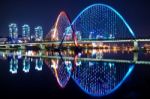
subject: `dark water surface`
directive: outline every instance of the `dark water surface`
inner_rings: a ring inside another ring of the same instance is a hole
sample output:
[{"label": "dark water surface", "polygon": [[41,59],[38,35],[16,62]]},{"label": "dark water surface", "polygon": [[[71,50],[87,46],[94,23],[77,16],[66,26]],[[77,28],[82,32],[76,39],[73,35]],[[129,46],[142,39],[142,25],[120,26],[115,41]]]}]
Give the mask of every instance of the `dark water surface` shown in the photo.
[{"label": "dark water surface", "polygon": [[[0,55],[1,56],[0,63],[0,96],[11,98],[18,98],[16,99],[25,98],[29,99],[32,98],[48,98],[63,97],[70,98],[74,97],[79,98],[131,98],[133,99],[150,97],[149,95],[150,81],[150,66],[148,62],[150,61],[149,57],[150,55],[149,53],[140,53],[123,52],[125,53],[119,52],[114,53],[110,52],[105,52],[97,50],[86,50],[75,55],[75,53],[71,51],[64,51],[59,53],[55,52],[32,52],[34,51],[26,52],[21,52],[21,54],[14,52],[1,52]],[[144,61],[146,64],[137,64],[132,60],[139,61]],[[121,61],[115,61],[119,59]],[[126,61],[121,62],[125,59]]]}]

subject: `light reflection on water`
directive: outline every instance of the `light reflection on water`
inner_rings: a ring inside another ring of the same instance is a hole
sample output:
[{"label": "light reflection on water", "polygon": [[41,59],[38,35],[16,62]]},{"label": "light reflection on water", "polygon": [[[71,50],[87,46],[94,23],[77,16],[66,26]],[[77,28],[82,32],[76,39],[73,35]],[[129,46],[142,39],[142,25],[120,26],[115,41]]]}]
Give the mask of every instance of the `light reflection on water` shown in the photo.
[{"label": "light reflection on water", "polygon": [[[135,54],[130,52],[118,52],[112,53],[96,49],[92,50],[88,50],[86,49],[81,52],[76,54],[75,55],[74,51],[67,51],[65,50],[60,52],[46,51],[4,51],[0,52],[0,55],[1,59],[8,60],[9,62],[9,72],[13,74],[17,74],[20,67],[21,69],[25,73],[29,73],[30,71],[31,66],[33,66],[32,62],[33,64],[34,62],[34,69],[37,71],[42,71],[43,66],[48,66],[50,70],[54,75],[60,87],[63,88],[68,84],[69,80],[73,80],[82,91],[92,96],[104,96],[110,94],[118,89],[122,84],[128,77],[132,72],[134,68],[135,64],[131,61],[131,63],[118,63],[118,61],[110,61],[112,62],[106,61],[99,61],[97,60],[106,59],[124,59],[118,56],[127,56],[123,58],[126,60],[131,60],[131,58],[134,62],[134,56]],[[138,54],[136,54],[136,60],[137,62],[138,60]],[[145,53],[142,55],[150,55]],[[88,58],[88,60],[85,59]],[[141,52],[140,55],[141,57]],[[111,56],[113,55],[114,57]]]}]

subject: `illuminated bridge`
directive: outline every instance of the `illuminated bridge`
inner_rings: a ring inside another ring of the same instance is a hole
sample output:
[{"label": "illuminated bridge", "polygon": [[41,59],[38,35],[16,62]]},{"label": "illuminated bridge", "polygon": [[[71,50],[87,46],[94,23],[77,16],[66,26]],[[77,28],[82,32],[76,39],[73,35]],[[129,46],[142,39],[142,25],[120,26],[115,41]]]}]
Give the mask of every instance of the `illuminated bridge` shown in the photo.
[{"label": "illuminated bridge", "polygon": [[64,44],[71,44],[71,47],[79,47],[80,44],[85,44],[98,43],[124,43],[128,42],[133,44],[134,49],[139,49],[139,42],[149,42],[150,40],[150,39],[137,39],[135,34],[130,27],[126,21],[116,10],[109,6],[104,4],[94,4],[90,6],[89,6],[79,13],[75,19],[71,22],[68,17],[68,16],[64,11],[60,12],[60,13],[57,18],[55,23],[52,28],[46,35],[45,39],[43,41],[39,42],[24,43],[16,44],[7,44],[9,43],[4,44],[0,44],[0,47],[6,49],[10,49],[8,48],[18,46],[25,50],[26,46],[36,46],[42,48],[40,49],[45,49],[45,47],[54,48],[60,48],[65,45],[65,47],[69,46]]},{"label": "illuminated bridge", "polygon": [[[115,43],[129,43],[133,44],[135,49],[139,49],[138,44],[139,42],[143,42],[145,43],[150,42],[150,39],[122,39],[108,40],[85,40],[87,39],[78,41],[78,44],[84,44],[82,45],[86,44],[99,43],[107,43],[105,44],[110,43],[108,44]],[[14,44],[1,44],[0,46],[1,48],[5,47],[3,48],[8,48],[18,46],[25,48],[25,46],[36,46],[41,48],[42,49],[43,49],[47,46],[51,48],[53,43],[54,46],[55,44],[57,48],[59,46],[61,42],[59,41],[42,41],[44,42],[39,42],[25,43],[23,43],[19,44],[21,43],[16,44],[18,43]],[[63,41],[62,47],[64,43],[65,44],[73,44],[70,46],[75,47],[74,43],[76,42],[73,41]],[[94,49],[94,46],[93,47]]]},{"label": "illuminated bridge", "polygon": [[[91,44],[95,47],[94,43],[101,45],[105,44],[118,43],[131,43],[135,50],[139,49],[140,42],[145,43],[149,43],[150,39],[141,39],[137,38],[135,34],[126,21],[116,10],[109,6],[104,4],[94,4],[89,6],[83,10],[75,17],[73,21],[69,20],[68,15],[63,11],[59,14],[54,24],[50,30],[46,35],[45,39],[40,42],[32,42],[13,44],[5,43],[0,45],[0,49],[5,49],[18,48],[24,49],[28,46],[34,46],[42,48],[40,49],[45,49],[46,47],[59,49],[65,47],[73,47],[78,48],[81,44],[84,48],[86,45]],[[92,96],[104,96],[112,93],[118,89],[132,72],[134,68],[135,64],[145,64],[150,65],[150,61],[140,60],[138,59],[139,57],[137,52],[133,52],[133,59],[120,59],[110,58],[105,58],[79,57],[77,58],[73,56],[66,55],[62,56],[57,53],[56,55],[49,55],[49,53],[44,50],[43,52],[45,52],[44,55],[41,53],[37,55],[32,55],[30,51],[27,53],[19,53],[19,55],[14,51],[15,55],[11,55],[14,57],[10,61],[10,72],[16,73],[18,68],[18,62],[17,58],[20,56],[26,57],[23,61],[23,72],[29,72],[30,66],[30,58],[36,58],[36,64],[35,69],[42,70],[43,60],[45,60],[45,64],[51,69],[57,81],[61,88],[65,87],[71,77],[79,87],[86,93]],[[6,59],[7,53],[8,52],[0,54],[0,55]],[[77,65],[73,72],[70,72],[73,65]],[[70,49],[66,51],[71,52]],[[150,50],[150,45],[149,48]]]}]

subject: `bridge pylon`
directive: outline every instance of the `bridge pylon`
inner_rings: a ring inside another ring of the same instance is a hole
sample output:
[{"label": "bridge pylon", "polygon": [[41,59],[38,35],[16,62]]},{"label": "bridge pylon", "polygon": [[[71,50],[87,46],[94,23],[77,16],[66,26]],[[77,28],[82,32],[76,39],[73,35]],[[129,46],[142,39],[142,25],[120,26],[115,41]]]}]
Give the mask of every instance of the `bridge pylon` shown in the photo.
[{"label": "bridge pylon", "polygon": [[138,51],[139,50],[138,41],[135,40],[133,41],[134,45],[134,51]]}]

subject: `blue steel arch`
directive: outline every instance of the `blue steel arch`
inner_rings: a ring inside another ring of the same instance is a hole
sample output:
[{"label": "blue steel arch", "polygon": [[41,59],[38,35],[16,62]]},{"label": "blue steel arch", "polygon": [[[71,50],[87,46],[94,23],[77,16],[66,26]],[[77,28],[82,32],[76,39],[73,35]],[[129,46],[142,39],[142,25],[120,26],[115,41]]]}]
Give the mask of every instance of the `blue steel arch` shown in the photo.
[{"label": "blue steel arch", "polygon": [[129,65],[129,68],[127,72],[120,82],[115,86],[112,90],[105,94],[96,94],[92,93],[87,90],[82,86],[79,84],[79,82],[72,77],[74,82],[79,86],[82,91],[89,95],[96,97],[100,97],[105,96],[111,94],[117,90],[125,81],[125,79],[126,81],[128,77],[129,77],[133,70],[135,66],[134,63],[133,65]]},{"label": "blue steel arch", "polygon": [[[71,25],[74,26],[76,22],[84,12],[89,10],[91,8],[97,6],[101,6],[107,8],[109,8],[107,9],[115,13],[123,22],[129,31],[133,38],[135,38],[136,37],[134,32],[133,31],[130,27],[128,23],[126,21],[121,15],[120,13],[115,10],[115,9],[108,5],[104,4],[94,4],[92,5],[91,5],[86,8],[79,13],[76,18],[72,21]],[[74,29],[74,28],[73,27],[73,29]]]}]

